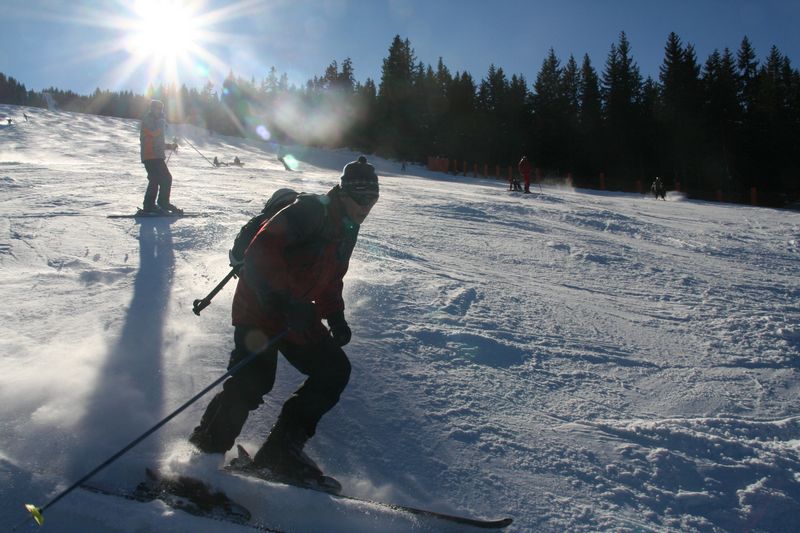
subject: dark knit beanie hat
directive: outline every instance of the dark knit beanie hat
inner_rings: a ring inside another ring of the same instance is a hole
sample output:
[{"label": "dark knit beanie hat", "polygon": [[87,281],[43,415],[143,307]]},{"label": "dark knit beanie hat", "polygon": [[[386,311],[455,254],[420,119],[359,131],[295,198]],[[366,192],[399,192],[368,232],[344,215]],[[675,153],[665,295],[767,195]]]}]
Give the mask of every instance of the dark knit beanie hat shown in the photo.
[{"label": "dark knit beanie hat", "polygon": [[379,188],[378,179],[373,166],[367,163],[366,157],[360,156],[357,161],[350,162],[344,167],[341,179],[341,188],[356,200],[360,199],[377,198],[379,195]]}]

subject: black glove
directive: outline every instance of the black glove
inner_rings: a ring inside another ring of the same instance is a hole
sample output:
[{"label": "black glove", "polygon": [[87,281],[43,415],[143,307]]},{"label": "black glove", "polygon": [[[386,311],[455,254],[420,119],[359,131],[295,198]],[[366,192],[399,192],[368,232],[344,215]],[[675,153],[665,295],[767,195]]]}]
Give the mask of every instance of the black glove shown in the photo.
[{"label": "black glove", "polygon": [[229,261],[232,268],[236,269],[237,273],[240,271],[244,263],[244,257],[238,257],[232,248],[229,252]]},{"label": "black glove", "polygon": [[314,304],[307,302],[293,302],[287,306],[285,313],[286,315],[287,325],[289,329],[298,334],[303,334],[311,329],[315,322],[319,321],[319,316]]},{"label": "black glove", "polygon": [[352,334],[351,330],[345,319],[343,310],[330,316],[327,319],[331,335],[338,346],[345,346],[350,342]]}]

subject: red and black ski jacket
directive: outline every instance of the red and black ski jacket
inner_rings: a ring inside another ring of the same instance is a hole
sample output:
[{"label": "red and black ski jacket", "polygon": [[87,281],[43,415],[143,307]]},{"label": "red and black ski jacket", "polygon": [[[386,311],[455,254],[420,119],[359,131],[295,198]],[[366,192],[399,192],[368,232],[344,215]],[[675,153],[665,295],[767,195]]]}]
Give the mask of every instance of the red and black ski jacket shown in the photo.
[{"label": "red and black ski jacket", "polygon": [[[342,294],[343,282],[357,238],[359,227],[347,217],[338,198],[339,190],[337,186],[324,195],[302,195],[292,204],[282,210],[263,225],[252,240],[245,253],[243,266],[235,294],[232,309],[233,326],[252,326],[260,328],[270,335],[275,335],[287,327],[286,313],[294,305],[313,302],[318,318],[326,318],[345,309]],[[299,335],[295,332],[289,332],[288,340],[299,343],[315,342],[328,335],[327,330],[318,319],[311,330]]]},{"label": "red and black ski jacket", "polygon": [[525,176],[530,176],[532,170],[532,166],[530,162],[527,158],[524,158],[519,161],[518,167],[519,171]]}]

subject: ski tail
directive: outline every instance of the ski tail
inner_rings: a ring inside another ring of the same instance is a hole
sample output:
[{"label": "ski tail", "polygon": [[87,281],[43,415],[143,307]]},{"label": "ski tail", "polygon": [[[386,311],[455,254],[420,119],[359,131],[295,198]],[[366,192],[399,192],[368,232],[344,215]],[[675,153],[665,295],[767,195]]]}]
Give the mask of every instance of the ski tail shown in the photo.
[{"label": "ski tail", "polygon": [[113,491],[86,484],[81,485],[82,489],[101,494],[116,496],[140,502],[148,502],[159,500],[171,507],[196,516],[240,524],[249,524],[252,515],[249,510],[227,496],[224,492],[212,489],[208,484],[199,479],[187,476],[165,476],[156,470],[147,468],[145,472],[146,476],[145,480],[139,483],[133,491]]}]

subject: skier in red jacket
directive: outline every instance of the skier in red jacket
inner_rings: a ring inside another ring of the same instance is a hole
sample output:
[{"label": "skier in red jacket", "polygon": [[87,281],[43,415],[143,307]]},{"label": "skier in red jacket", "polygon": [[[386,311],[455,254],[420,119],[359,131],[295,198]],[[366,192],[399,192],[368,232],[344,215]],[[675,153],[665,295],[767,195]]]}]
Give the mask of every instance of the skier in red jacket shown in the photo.
[{"label": "skier in red jacket", "polygon": [[[213,398],[189,440],[199,449],[208,453],[224,453],[232,447],[250,412],[263,403],[262,399],[274,386],[278,351],[308,379],[285,403],[268,437],[253,459],[255,468],[268,470],[271,477],[304,483],[325,478],[318,466],[303,452],[304,445],[315,433],[317,424],[323,415],[336,405],[348,382],[351,369],[349,361],[342,347],[350,341],[351,331],[344,316],[343,283],[360,226],[379,197],[378,177],[363,156],[344,167],[341,183],[324,195],[300,195],[294,203],[280,211],[263,225],[247,248],[232,308],[234,346],[228,368],[254,353],[261,351],[249,364],[225,381],[222,391]],[[285,330],[289,333],[272,348],[263,349],[268,340]]]},{"label": "skier in red jacket", "polygon": [[530,162],[528,161],[527,156],[523,155],[518,165],[519,171],[523,175],[524,181],[524,193],[530,193],[530,185],[532,166]]}]

